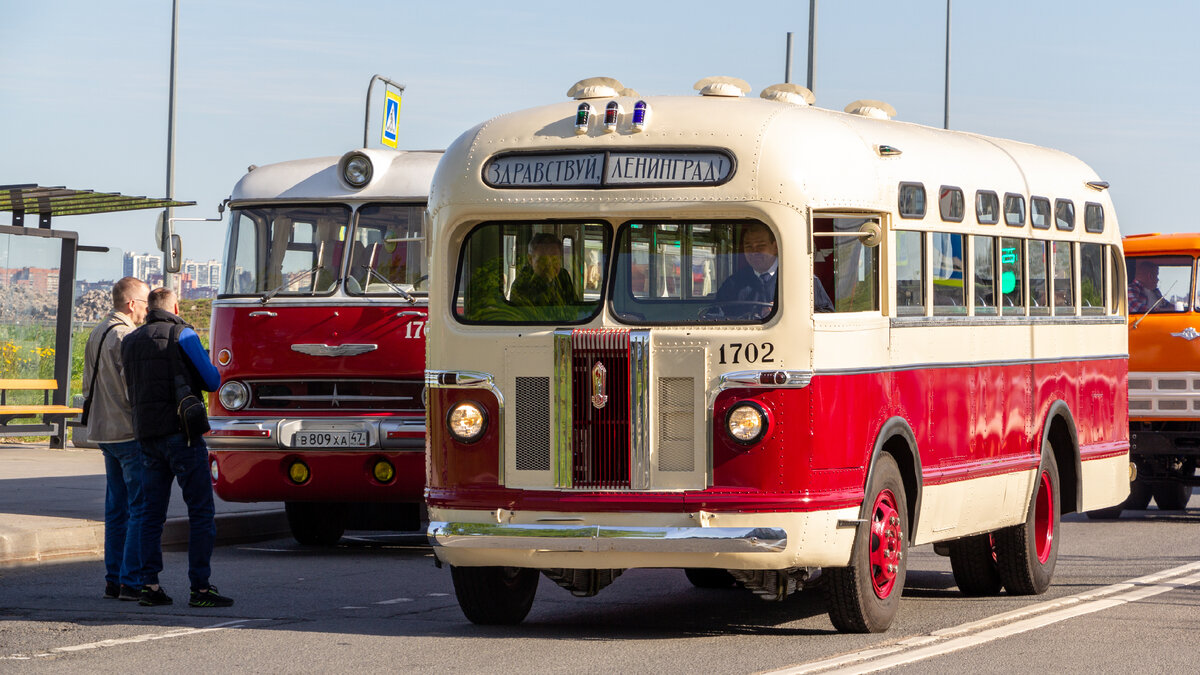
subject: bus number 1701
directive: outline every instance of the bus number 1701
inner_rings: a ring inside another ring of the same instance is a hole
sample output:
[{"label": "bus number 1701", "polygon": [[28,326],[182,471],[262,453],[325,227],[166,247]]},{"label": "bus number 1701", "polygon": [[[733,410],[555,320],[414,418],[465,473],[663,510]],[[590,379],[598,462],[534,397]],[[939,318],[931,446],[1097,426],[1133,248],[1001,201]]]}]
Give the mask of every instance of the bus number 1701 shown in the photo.
[{"label": "bus number 1701", "polygon": [[773,343],[765,342],[760,344],[752,343],[732,343],[721,345],[719,351],[720,357],[719,364],[755,363],[760,362],[765,363],[774,362],[773,355],[774,347]]}]

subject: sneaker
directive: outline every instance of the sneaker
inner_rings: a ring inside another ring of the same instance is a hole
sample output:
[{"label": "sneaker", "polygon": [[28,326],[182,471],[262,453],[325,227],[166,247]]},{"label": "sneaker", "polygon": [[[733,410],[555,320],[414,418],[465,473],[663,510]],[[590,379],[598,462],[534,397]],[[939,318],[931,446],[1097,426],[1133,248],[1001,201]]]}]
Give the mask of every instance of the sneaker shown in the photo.
[{"label": "sneaker", "polygon": [[120,591],[119,584],[110,581],[106,581],[103,598],[108,599],[114,599],[118,598]]},{"label": "sneaker", "polygon": [[118,596],[118,599],[122,601],[139,601],[141,596],[140,589],[123,584],[121,584]]},{"label": "sneaker", "polygon": [[152,589],[148,587],[143,587],[140,592],[139,605],[144,606],[156,606],[171,605],[173,602],[172,598],[168,596],[162,588]]},{"label": "sneaker", "polygon": [[220,595],[216,587],[210,585],[209,587],[199,590],[193,590],[190,595],[189,606],[194,607],[228,607],[234,604],[233,599],[225,596]]}]

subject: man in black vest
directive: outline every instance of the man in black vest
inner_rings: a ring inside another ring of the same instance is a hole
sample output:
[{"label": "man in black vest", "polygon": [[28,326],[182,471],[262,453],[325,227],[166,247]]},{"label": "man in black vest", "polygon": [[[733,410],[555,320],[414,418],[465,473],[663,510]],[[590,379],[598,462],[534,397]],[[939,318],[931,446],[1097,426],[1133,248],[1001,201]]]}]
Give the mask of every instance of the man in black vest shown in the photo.
[{"label": "man in black vest", "polygon": [[202,391],[214,391],[221,380],[194,330],[179,317],[176,293],[161,287],[150,292],[145,325],[129,334],[122,343],[124,374],[132,406],[134,432],[143,452],[145,508],[140,537],[143,560],[141,606],[168,605],[173,601],[157,583],[162,567],[161,538],[173,478],[178,482],[189,512],[189,576],[191,588],[190,607],[225,607],[233,604],[233,600],[220,594],[209,582],[211,557],[215,539],[214,500],[209,474],[207,449],[201,434],[188,435],[179,417],[179,401],[188,394],[202,398]]}]

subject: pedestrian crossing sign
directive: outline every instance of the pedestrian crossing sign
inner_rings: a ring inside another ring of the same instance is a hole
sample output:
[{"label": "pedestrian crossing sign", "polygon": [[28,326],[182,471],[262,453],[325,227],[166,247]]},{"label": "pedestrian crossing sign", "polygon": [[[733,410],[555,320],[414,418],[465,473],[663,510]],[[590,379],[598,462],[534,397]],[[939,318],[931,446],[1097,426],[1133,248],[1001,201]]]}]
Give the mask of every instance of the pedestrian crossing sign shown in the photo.
[{"label": "pedestrian crossing sign", "polygon": [[397,135],[398,119],[400,113],[401,97],[399,92],[385,91],[385,110],[382,134],[382,143],[385,145],[394,149],[398,147]]}]

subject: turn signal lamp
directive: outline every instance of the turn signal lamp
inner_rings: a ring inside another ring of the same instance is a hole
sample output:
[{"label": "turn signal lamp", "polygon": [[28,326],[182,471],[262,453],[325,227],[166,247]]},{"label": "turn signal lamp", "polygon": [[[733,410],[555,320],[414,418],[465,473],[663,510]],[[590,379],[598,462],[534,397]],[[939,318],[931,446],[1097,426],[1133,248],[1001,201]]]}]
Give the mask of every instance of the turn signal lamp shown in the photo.
[{"label": "turn signal lamp", "polygon": [[455,405],[451,410],[447,418],[447,423],[450,433],[459,441],[465,443],[473,443],[481,438],[487,426],[486,414],[481,406],[471,401],[466,401]]},{"label": "turn signal lamp", "polygon": [[755,443],[763,438],[769,426],[765,410],[757,403],[750,401],[745,401],[737,404],[731,408],[726,417],[726,430],[730,437],[739,444],[747,445]]},{"label": "turn signal lamp", "polygon": [[375,479],[381,483],[389,483],[395,476],[395,470],[391,463],[385,460],[378,460],[373,467],[373,475]]},{"label": "turn signal lamp", "polygon": [[302,484],[308,481],[310,477],[310,470],[304,462],[297,460],[292,463],[288,470],[288,475],[291,481],[296,484]]},{"label": "turn signal lamp", "polygon": [[222,349],[218,352],[217,359],[218,364],[222,366],[228,366],[232,359],[232,355],[230,349]]}]

